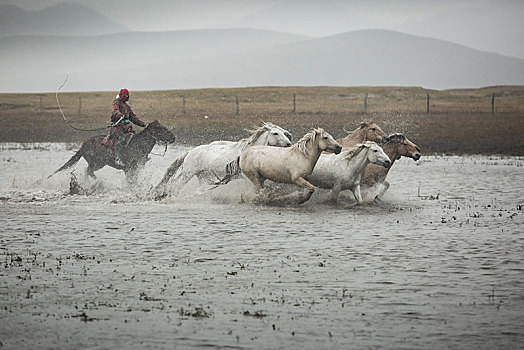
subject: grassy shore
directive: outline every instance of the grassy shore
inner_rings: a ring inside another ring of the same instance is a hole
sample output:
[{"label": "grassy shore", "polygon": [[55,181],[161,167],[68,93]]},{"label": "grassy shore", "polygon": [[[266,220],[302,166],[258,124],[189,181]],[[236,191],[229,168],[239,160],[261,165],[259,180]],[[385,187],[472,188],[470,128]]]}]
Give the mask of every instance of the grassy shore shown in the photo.
[{"label": "grassy shore", "polygon": [[[524,86],[499,86],[476,89],[432,90],[415,87],[271,87],[153,91],[131,91],[131,104],[136,114],[145,122],[157,120],[174,130],[179,144],[196,145],[216,140],[237,140],[248,135],[245,130],[258,126],[263,121],[271,121],[291,131],[297,139],[314,127],[322,127],[337,138],[345,136],[363,120],[373,120],[387,133],[402,132],[426,153],[524,155]],[[31,94],[14,94],[0,94],[0,142],[80,142],[93,135],[106,133],[107,130],[89,132],[74,130],[66,124],[58,107],[55,93]],[[117,92],[59,93],[58,98],[66,118],[75,128],[92,129],[108,126],[110,106]]]}]

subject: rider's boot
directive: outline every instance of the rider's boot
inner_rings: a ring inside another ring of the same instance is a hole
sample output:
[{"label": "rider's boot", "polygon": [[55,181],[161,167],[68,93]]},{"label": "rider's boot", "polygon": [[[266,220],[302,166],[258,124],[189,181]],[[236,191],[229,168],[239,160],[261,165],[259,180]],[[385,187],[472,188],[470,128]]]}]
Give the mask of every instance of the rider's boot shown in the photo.
[{"label": "rider's boot", "polygon": [[120,167],[124,167],[125,165],[125,164],[122,160],[120,155],[122,150],[119,149],[119,147],[115,147],[114,156],[114,161],[116,165]]}]

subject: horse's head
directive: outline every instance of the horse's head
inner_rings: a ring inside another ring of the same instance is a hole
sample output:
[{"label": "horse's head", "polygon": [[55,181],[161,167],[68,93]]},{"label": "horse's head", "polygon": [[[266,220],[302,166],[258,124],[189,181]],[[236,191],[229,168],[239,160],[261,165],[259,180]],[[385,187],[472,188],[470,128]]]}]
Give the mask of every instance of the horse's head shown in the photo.
[{"label": "horse's head", "polygon": [[370,141],[366,141],[363,145],[367,148],[369,149],[367,155],[367,157],[370,163],[384,166],[385,168],[389,168],[391,165],[391,161],[390,159],[383,150],[377,143]]},{"label": "horse's head", "polygon": [[365,140],[369,141],[373,141],[379,143],[386,139],[387,137],[386,133],[376,124],[373,122],[362,122],[360,127],[363,131],[365,134]]},{"label": "horse's head", "polygon": [[147,125],[144,131],[146,131],[149,133],[158,141],[169,143],[173,143],[175,140],[175,135],[167,128],[159,123],[157,119]]},{"label": "horse's head", "polygon": [[264,123],[264,127],[267,131],[267,145],[271,146],[286,147],[291,146],[291,142],[293,138],[290,132],[277,125],[270,123]]},{"label": "horse's head", "polygon": [[403,135],[398,133],[389,136],[387,142],[390,142],[394,144],[396,151],[396,159],[400,159],[401,156],[409,157],[416,161],[420,159],[421,155],[419,147],[408,139]]},{"label": "horse's head", "polygon": [[320,150],[330,152],[337,154],[341,152],[342,148],[340,144],[327,132],[323,128],[314,129],[314,139],[318,141],[318,146]]}]

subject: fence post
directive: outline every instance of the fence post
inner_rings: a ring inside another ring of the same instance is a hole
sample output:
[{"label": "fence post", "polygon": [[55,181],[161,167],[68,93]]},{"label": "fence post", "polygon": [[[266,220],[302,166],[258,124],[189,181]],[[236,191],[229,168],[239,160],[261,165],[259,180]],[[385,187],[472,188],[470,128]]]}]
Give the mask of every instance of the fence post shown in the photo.
[{"label": "fence post", "polygon": [[293,96],[293,113],[296,114],[296,93],[294,93]]},{"label": "fence post", "polygon": [[41,115],[43,111],[43,101],[42,96],[39,96],[40,101],[39,110],[39,114]]},{"label": "fence post", "polygon": [[79,101],[78,114],[81,115],[82,103],[82,96],[79,96]]},{"label": "fence post", "polygon": [[427,97],[426,112],[427,113],[431,112],[430,111],[430,97],[428,92]]},{"label": "fence post", "polygon": [[364,114],[367,114],[367,103],[368,93],[366,93],[364,99],[364,111],[363,109]]},{"label": "fence post", "polygon": [[494,115],[495,109],[495,93],[492,93],[491,106],[491,111],[492,115]]},{"label": "fence post", "polygon": [[183,97],[183,114],[185,117],[187,112],[186,107],[186,98],[185,96],[181,96]]},{"label": "fence post", "polygon": [[239,106],[239,102],[238,97],[239,96],[235,95],[236,105],[236,115],[238,116],[240,111]]}]

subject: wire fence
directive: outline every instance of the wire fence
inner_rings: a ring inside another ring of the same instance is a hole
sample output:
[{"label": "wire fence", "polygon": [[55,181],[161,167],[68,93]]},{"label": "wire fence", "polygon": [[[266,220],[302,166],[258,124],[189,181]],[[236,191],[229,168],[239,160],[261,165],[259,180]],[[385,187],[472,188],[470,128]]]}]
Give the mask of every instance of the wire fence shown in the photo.
[{"label": "wire fence", "polygon": [[[390,88],[361,89],[325,88],[297,88],[295,92],[292,88],[274,88],[216,89],[177,91],[132,92],[130,104],[137,115],[146,115],[158,118],[169,116],[189,117],[194,116],[255,116],[317,114],[355,114],[398,113],[430,114],[435,113],[490,113],[494,115],[505,113],[524,113],[524,87],[508,87],[507,90],[490,91],[486,89],[437,91],[413,90],[413,88],[396,89]],[[59,95],[61,107],[67,115],[91,118],[108,118],[115,94],[111,92],[99,93],[63,93]],[[58,108],[54,94],[1,94],[0,99],[0,115],[12,111],[28,111],[42,115],[56,112]]]}]

